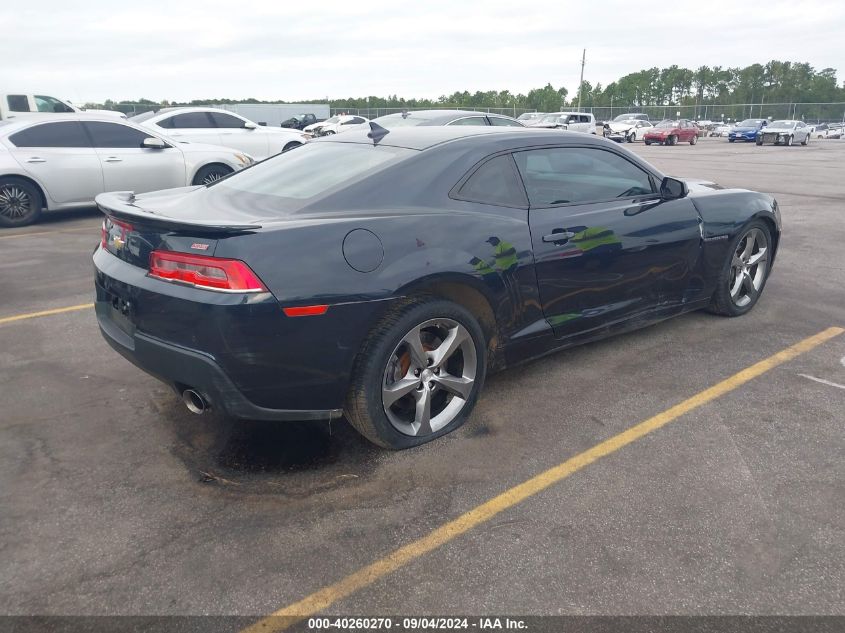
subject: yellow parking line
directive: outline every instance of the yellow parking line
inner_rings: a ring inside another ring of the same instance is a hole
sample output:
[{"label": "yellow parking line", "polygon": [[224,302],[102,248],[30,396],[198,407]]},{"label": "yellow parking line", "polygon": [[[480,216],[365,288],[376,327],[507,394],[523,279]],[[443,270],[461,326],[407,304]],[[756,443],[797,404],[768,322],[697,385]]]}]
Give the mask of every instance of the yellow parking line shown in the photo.
[{"label": "yellow parking line", "polygon": [[99,238],[99,226],[92,227],[84,227],[50,231],[37,231],[13,234],[11,235],[0,235],[0,240],[11,239],[23,237],[53,234],[58,234],[75,232],[88,231]]},{"label": "yellow parking line", "polygon": [[7,323],[34,318],[70,312],[92,308],[95,304],[91,303],[86,303],[77,305],[36,312],[22,314],[0,318],[0,325]]},{"label": "yellow parking line", "polygon": [[466,532],[600,459],[615,452],[686,414],[734,390],[755,378],[845,332],[844,328],[832,327],[791,346],[698,393],[678,404],[632,427],[504,492],[418,539],[402,547],[331,585],[325,587],[244,629],[242,633],[262,633],[285,630],[295,623],[320,612],[346,597],[369,585],[429,552],[451,541]]}]

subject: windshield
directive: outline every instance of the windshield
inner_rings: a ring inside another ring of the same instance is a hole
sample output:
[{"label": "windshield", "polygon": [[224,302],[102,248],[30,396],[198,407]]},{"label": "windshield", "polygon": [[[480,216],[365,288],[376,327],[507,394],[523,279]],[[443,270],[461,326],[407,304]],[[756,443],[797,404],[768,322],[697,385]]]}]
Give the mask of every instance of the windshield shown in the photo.
[{"label": "windshield", "polygon": [[521,121],[535,119],[544,116],[540,113],[523,113],[516,119]]},{"label": "windshield", "polygon": [[543,122],[557,122],[557,120],[561,117],[561,113],[551,113],[553,114],[548,114],[543,116],[541,120]]},{"label": "windshield", "polygon": [[657,124],[655,127],[660,128],[673,128],[678,126],[678,122],[673,120],[664,120]]},{"label": "windshield", "polygon": [[795,126],[795,121],[785,120],[779,120],[777,121],[773,121],[770,125],[770,127],[777,128],[791,128]]},{"label": "windshield", "polygon": [[744,120],[737,124],[737,127],[757,127],[761,125],[763,121],[752,119]]},{"label": "windshield", "polygon": [[128,120],[135,123],[140,123],[149,119],[155,116],[156,112],[151,110],[151,111],[146,112],[130,117]]},{"label": "windshield", "polygon": [[[226,194],[252,194],[261,198],[285,199],[302,201],[317,197],[340,185],[351,181],[363,174],[375,171],[416,152],[407,149],[365,144],[343,143],[310,143],[260,163],[215,185],[210,191]],[[277,203],[257,205],[263,209],[278,207]]]},{"label": "windshield", "polygon": [[623,114],[619,115],[613,119],[613,122],[619,122],[633,120],[637,119],[638,115],[634,114]]}]

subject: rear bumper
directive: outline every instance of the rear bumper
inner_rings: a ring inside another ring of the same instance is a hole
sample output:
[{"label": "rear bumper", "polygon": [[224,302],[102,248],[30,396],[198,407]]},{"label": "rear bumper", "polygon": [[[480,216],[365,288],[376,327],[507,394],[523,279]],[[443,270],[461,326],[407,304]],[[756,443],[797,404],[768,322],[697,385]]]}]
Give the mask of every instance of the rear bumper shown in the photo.
[{"label": "rear bumper", "polygon": [[188,387],[201,393],[214,409],[218,409],[232,417],[245,419],[290,421],[327,420],[341,417],[342,409],[316,410],[273,409],[259,406],[248,400],[210,355],[159,340],[154,337],[136,332],[130,335],[117,326],[111,315],[113,308],[110,303],[99,300],[95,302],[95,310],[102,335],[111,347],[139,368],[172,387],[178,395]]},{"label": "rear bumper", "polygon": [[273,420],[327,420],[340,416],[357,352],[372,323],[383,308],[383,302],[365,302],[334,305],[323,317],[291,318],[284,315],[279,304],[270,293],[251,295],[216,293],[174,284],[148,277],[145,270],[135,267],[98,248],[94,253],[96,313],[101,332],[108,343],[126,359],[180,393],[189,387],[201,393],[214,408],[234,418]]}]

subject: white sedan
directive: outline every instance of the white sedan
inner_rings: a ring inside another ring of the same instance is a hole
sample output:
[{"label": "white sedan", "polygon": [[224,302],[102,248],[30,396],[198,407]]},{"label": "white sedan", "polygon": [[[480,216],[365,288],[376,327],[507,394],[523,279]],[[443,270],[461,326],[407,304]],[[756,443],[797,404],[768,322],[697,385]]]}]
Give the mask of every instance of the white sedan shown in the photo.
[{"label": "white sedan", "polygon": [[619,142],[625,141],[628,142],[641,141],[643,137],[653,126],[651,122],[644,120],[636,120],[630,119],[628,120],[618,121],[614,120],[605,124],[605,136],[610,139]]},{"label": "white sedan", "polygon": [[261,126],[237,114],[220,109],[203,107],[190,108],[167,108],[134,116],[130,121],[180,142],[203,143],[223,146],[243,151],[260,160],[300,146],[311,137],[293,129]]},{"label": "white sedan", "polygon": [[776,120],[768,124],[761,132],[757,134],[756,141],[757,146],[772,142],[775,145],[781,145],[789,146],[796,142],[802,145],[807,145],[811,136],[811,128],[802,121],[794,120]]},{"label": "white sedan", "polygon": [[137,193],[211,183],[254,162],[248,154],[217,146],[176,143],[141,127],[108,116],[80,114],[57,114],[48,118],[22,118],[0,123],[0,227],[21,226],[37,222],[43,209],[53,210],[92,206],[96,195],[108,191],[132,191]]}]

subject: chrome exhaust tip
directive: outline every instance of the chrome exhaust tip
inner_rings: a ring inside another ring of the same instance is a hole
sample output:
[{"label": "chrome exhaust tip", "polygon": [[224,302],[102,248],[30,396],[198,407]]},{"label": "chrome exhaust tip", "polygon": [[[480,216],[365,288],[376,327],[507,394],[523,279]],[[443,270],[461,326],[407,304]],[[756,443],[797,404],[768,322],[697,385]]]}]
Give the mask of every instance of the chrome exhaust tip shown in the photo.
[{"label": "chrome exhaust tip", "polygon": [[182,400],[189,411],[195,414],[200,415],[206,412],[210,408],[209,405],[200,393],[192,389],[187,389],[182,392]]}]

